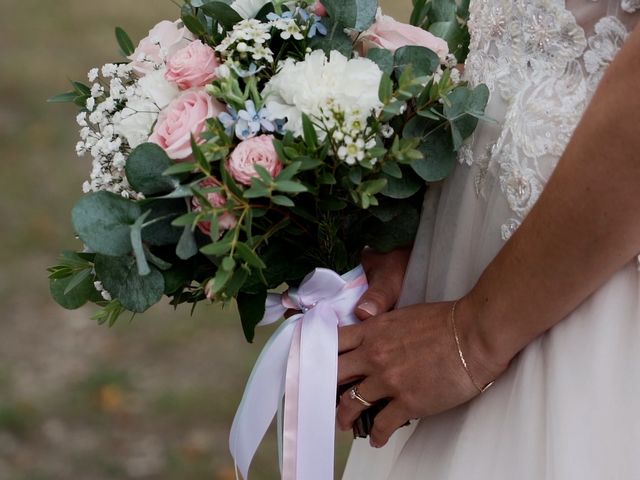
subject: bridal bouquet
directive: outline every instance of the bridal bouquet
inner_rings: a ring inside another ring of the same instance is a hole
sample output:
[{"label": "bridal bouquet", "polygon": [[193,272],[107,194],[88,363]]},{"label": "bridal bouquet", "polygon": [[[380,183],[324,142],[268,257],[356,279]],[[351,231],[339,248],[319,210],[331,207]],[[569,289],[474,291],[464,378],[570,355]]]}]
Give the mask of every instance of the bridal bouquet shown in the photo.
[{"label": "bridal bouquet", "polygon": [[[255,328],[275,304],[267,293],[283,285],[304,289],[305,276],[319,267],[341,275],[357,266],[364,246],[384,251],[411,244],[417,230],[421,203],[427,183],[442,180],[454,169],[458,147],[473,132],[488,100],[486,87],[469,88],[454,65],[465,56],[465,9],[452,1],[416,2],[411,26],[380,14],[376,0],[326,0],[314,4],[303,1],[263,0],[210,1],[185,0],[179,21],[161,21],[136,46],[122,29],[116,29],[117,40],[126,60],[89,71],[89,84],[73,81],[73,91],[54,97],[52,101],[71,101],[80,107],[78,154],[91,156],[93,168],[83,187],[85,194],[72,210],[72,223],[83,248],[62,254],[60,264],[50,268],[51,294],[62,307],[73,309],[92,301],[101,307],[94,319],[112,325],[123,312],[143,312],[167,296],[173,305],[237,301],[246,338],[252,340]],[[314,307],[292,293],[278,300],[277,318],[286,306],[304,311]],[[358,275],[343,278],[345,286]],[[321,289],[336,279],[326,278]]]}]

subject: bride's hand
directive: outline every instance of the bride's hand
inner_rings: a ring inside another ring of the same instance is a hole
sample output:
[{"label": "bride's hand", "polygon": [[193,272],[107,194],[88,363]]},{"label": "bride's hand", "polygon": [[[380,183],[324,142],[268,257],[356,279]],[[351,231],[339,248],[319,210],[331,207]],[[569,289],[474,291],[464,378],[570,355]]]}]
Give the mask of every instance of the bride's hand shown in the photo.
[{"label": "bride's hand", "polygon": [[[460,359],[451,321],[452,303],[420,304],[381,315],[358,325],[345,327],[340,330],[338,381],[340,385],[358,382],[358,393],[370,403],[389,399],[389,404],[376,416],[371,435],[371,445],[378,447],[385,445],[393,432],[411,420],[443,412],[468,401],[480,393],[473,381],[482,387],[500,375],[506,365],[493,365],[479,332],[474,329],[473,307],[464,299],[457,304],[455,323],[461,347],[474,380],[467,374]],[[348,390],[340,399],[337,414],[338,426],[348,431],[365,408],[357,399],[352,399]]]},{"label": "bride's hand", "polygon": [[388,253],[379,253],[367,248],[362,255],[362,262],[369,285],[368,290],[359,301],[355,313],[360,320],[364,320],[386,312],[392,309],[398,301],[411,251],[411,248],[401,248]]}]

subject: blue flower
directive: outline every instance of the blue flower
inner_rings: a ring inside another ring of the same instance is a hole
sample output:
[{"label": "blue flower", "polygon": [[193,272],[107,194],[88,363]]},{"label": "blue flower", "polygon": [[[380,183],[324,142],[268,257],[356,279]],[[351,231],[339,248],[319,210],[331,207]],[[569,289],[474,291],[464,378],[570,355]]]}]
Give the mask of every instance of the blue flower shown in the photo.
[{"label": "blue flower", "polygon": [[310,26],[307,34],[308,38],[313,38],[318,34],[322,36],[326,36],[328,32],[326,27],[321,21],[321,17],[316,15],[312,15],[312,22]]},{"label": "blue flower", "polygon": [[232,136],[236,123],[238,120],[238,113],[233,107],[229,106],[227,107],[228,111],[226,112],[221,112],[218,116],[218,120],[221,122],[225,129],[225,131],[228,136]]},{"label": "blue flower", "polygon": [[251,63],[248,69],[244,70],[240,68],[236,65],[232,65],[232,68],[237,75],[242,78],[246,78],[254,76],[265,68],[265,66],[257,67],[256,63]]},{"label": "blue flower", "polygon": [[269,113],[267,109],[263,108],[258,112],[252,99],[245,102],[245,109],[238,112],[238,119],[235,125],[235,131],[236,135],[239,139],[244,140],[255,136],[262,130],[268,132],[273,132],[276,128],[273,122],[269,118]]}]

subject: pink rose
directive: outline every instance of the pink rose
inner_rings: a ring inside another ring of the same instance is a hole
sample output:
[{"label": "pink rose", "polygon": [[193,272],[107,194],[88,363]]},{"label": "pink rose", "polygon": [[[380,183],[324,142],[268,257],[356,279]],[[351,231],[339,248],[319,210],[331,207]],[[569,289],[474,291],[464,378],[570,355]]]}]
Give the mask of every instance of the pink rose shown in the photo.
[{"label": "pink rose", "polygon": [[448,45],[446,41],[432,34],[421,28],[399,22],[388,16],[380,15],[372,26],[358,37],[358,46],[360,52],[364,57],[371,48],[382,48],[394,52],[398,49],[405,46],[420,46],[428,48],[436,53],[442,62],[444,62],[449,52]]},{"label": "pink rose", "polygon": [[195,87],[202,87],[209,83],[216,77],[215,73],[219,65],[215,52],[212,48],[198,40],[191,43],[187,46],[176,52],[168,58],[167,65],[166,79],[171,82],[175,83],[183,90]]},{"label": "pink rose", "polygon": [[[233,228],[237,225],[237,220],[236,216],[229,212],[225,212],[218,215],[218,227],[221,235],[223,232]],[[226,206],[227,202],[226,198],[220,193],[208,193],[207,198],[212,207],[219,208],[223,208]],[[207,221],[203,221],[198,224],[198,228],[208,237],[211,233],[211,222]],[[219,186],[220,182],[212,178],[208,178],[200,182],[200,186],[204,188]],[[202,212],[202,207],[199,200],[194,196],[192,200],[193,211],[198,212]]]},{"label": "pink rose", "polygon": [[173,22],[167,21],[162,21],[151,29],[148,36],[141,40],[138,46],[132,55],[128,57],[132,61],[132,65],[134,69],[139,75],[143,76],[163,66],[167,57],[176,51],[188,45],[193,38],[189,31],[184,26],[179,27],[180,21]]},{"label": "pink rose", "polygon": [[317,0],[312,8],[313,13],[321,17],[325,17],[329,14],[328,13],[325,7],[321,2],[320,0]]},{"label": "pink rose", "polygon": [[261,135],[242,141],[231,154],[227,163],[227,167],[233,178],[240,183],[244,185],[251,185],[252,178],[258,177],[255,168],[256,165],[260,165],[266,169],[272,177],[276,177],[282,170],[282,164],[276,153],[273,143],[273,136],[269,135]]},{"label": "pink rose", "polygon": [[198,140],[200,135],[205,129],[207,119],[216,117],[226,109],[221,103],[214,99],[203,89],[192,89],[184,92],[170,103],[160,114],[154,130],[148,142],[156,143],[164,149],[169,157],[175,160],[184,160],[192,154],[191,141],[192,134]]}]

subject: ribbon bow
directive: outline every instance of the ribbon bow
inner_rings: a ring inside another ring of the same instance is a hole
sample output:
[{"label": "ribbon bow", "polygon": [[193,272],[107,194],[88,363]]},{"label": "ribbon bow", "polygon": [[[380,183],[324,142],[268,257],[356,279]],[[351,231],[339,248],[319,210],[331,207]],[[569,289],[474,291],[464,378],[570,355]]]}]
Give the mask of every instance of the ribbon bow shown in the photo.
[{"label": "ribbon bow", "polygon": [[251,462],[268,428],[279,409],[284,395],[284,421],[282,431],[282,480],[325,480],[333,478],[335,429],[335,407],[337,388],[338,327],[358,323],[353,312],[359,299],[368,287],[362,266],[342,276],[328,269],[317,269],[305,278],[297,289],[291,289],[283,295],[268,295],[265,315],[259,326],[271,325],[282,318],[286,311],[292,308],[303,312],[284,321],[265,346],[252,372],[233,423],[230,435],[230,449],[237,468],[246,480]]}]

